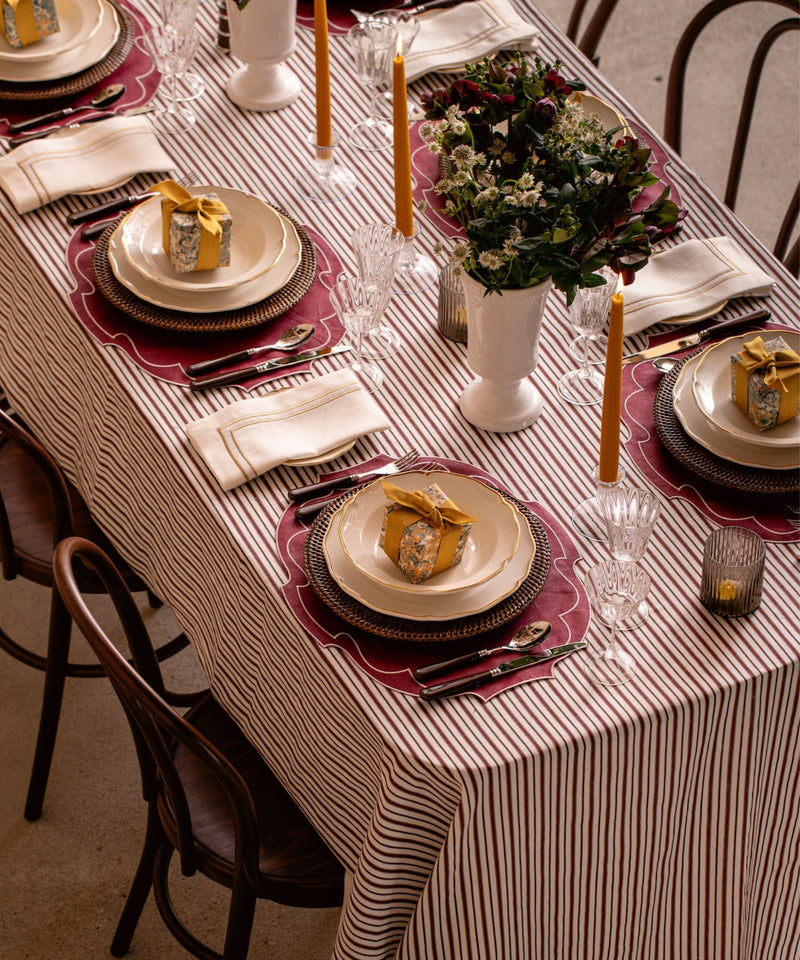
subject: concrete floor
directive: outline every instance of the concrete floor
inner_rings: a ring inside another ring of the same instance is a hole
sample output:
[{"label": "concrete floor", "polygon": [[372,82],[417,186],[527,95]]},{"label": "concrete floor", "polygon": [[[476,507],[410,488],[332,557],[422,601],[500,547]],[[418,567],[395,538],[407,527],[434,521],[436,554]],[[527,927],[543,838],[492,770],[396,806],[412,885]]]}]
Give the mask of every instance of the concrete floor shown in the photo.
[{"label": "concrete floor", "polygon": [[[137,862],[144,829],[144,810],[129,732],[119,706],[104,680],[68,680],[58,742],[43,817],[32,825],[22,817],[40,704],[42,676],[3,655],[0,659],[0,952],[1,960],[92,960],[109,956],[108,947]],[[669,55],[682,28],[703,0],[622,0],[600,48],[601,66],[625,97],[661,130]],[[767,94],[756,118],[756,135],[767,133],[767,146],[755,151],[743,189],[742,218],[770,246],[798,172],[798,66],[795,37],[790,35],[780,45],[780,62],[765,80]],[[756,29],[758,19],[748,10],[743,27],[730,24],[712,52],[699,50],[699,71],[694,80],[697,137],[686,141],[685,156],[713,187],[721,191],[722,143],[731,126],[730,108],[736,97],[734,86],[721,79],[729,65],[734,76],[741,73],[742,52]],[[323,960],[329,956],[339,917],[338,910],[314,911],[287,909],[263,902],[258,909],[249,960]],[[176,898],[195,932],[213,945],[221,946],[228,894],[202,878],[175,879]],[[0,622],[15,637],[42,638],[46,629],[47,591],[25,583],[0,581]],[[168,934],[150,900],[135,936],[131,956],[147,960],[182,960],[186,955]],[[175,685],[185,689],[204,684],[198,665],[188,650],[167,667]],[[168,610],[148,614],[156,637],[172,636],[178,630]],[[563,0],[540,0],[540,6],[557,24],[565,28],[571,6]]]}]

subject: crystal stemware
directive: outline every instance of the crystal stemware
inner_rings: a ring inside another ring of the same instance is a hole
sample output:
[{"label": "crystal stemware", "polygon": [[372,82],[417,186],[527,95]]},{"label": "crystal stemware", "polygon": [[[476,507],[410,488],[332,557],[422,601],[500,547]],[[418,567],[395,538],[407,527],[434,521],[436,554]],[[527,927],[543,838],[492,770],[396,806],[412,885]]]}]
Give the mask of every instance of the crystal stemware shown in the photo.
[{"label": "crystal stemware", "polygon": [[568,403],[579,405],[591,405],[601,402],[603,395],[603,378],[589,363],[589,351],[590,337],[600,332],[603,328],[609,315],[614,286],[607,282],[603,285],[579,288],[569,310],[571,324],[578,336],[581,363],[578,369],[570,370],[559,379],[557,386],[560,396]]},{"label": "crystal stemware", "polygon": [[405,237],[396,226],[386,223],[370,223],[358,227],[352,235],[351,240],[357,263],[359,276],[378,289],[381,298],[377,323],[367,337],[363,349],[364,356],[373,359],[379,359],[390,356],[398,351],[400,343],[396,333],[382,321],[391,296],[391,287],[397,263],[405,242]]},{"label": "crystal stemware", "polygon": [[156,127],[167,133],[183,133],[192,128],[196,122],[196,115],[192,107],[178,99],[177,77],[194,56],[199,46],[201,36],[194,28],[183,34],[165,26],[157,25],[146,30],[142,37],[147,51],[161,75],[161,81],[158,89],[165,106],[157,110],[153,116],[153,122]]},{"label": "crystal stemware", "polygon": [[[618,487],[607,494],[600,502],[600,510],[605,520],[611,554],[614,559],[623,562],[637,564],[643,557],[651,534],[660,515],[661,507],[659,499],[650,492],[632,487]],[[618,629],[631,629],[641,624],[650,614],[647,600],[643,600],[630,616],[618,621]]]},{"label": "crystal stemware", "polygon": [[[389,9],[376,12],[372,17],[386,20],[397,29],[400,43],[400,53],[406,57],[420,29],[420,22],[415,14],[403,9]],[[392,64],[391,59],[387,66],[387,72],[382,84],[385,89],[379,89],[374,96],[372,103],[374,112],[379,115],[393,116]],[[422,109],[419,103],[408,97],[408,117],[422,116]]]},{"label": "crystal stemware", "polygon": [[354,25],[347,33],[347,42],[353,54],[356,68],[362,82],[373,91],[370,100],[370,114],[351,129],[349,137],[350,143],[357,148],[371,151],[389,149],[393,143],[393,125],[375,113],[374,99],[379,86],[384,83],[397,48],[398,38],[398,29],[386,19],[370,18]]},{"label": "crystal stemware", "polygon": [[378,367],[363,360],[362,346],[364,337],[372,330],[378,320],[382,299],[382,295],[376,286],[369,283],[360,277],[353,276],[341,273],[330,293],[330,301],[352,341],[354,350],[354,360],[349,366],[367,392],[372,393],[379,389],[383,380],[383,375]]},{"label": "crystal stemware", "polygon": [[604,685],[616,685],[629,681],[635,673],[635,664],[633,658],[619,647],[616,638],[618,622],[632,614],[648,594],[651,584],[649,577],[637,564],[611,560],[599,563],[591,568],[585,577],[585,585],[594,616],[601,622],[610,625],[608,642],[602,651],[590,654],[584,661],[584,667],[591,680]]},{"label": "crystal stemware", "polygon": [[[200,0],[159,0],[159,7],[163,23],[165,27],[182,35],[190,33],[195,27]],[[188,71],[193,58],[189,58],[176,75],[175,92],[175,101],[195,100],[205,92],[205,81],[197,73]]]}]

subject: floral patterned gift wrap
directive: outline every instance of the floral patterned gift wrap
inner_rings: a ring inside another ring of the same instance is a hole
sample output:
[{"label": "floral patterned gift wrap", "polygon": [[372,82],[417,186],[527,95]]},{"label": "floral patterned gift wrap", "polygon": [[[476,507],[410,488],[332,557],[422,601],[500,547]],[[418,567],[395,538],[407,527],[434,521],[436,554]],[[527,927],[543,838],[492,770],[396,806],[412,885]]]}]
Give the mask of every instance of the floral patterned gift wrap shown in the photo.
[{"label": "floral patterned gift wrap", "polygon": [[164,250],[177,274],[229,266],[232,228],[232,218],[226,206],[215,193],[194,196],[173,181],[165,181],[155,185],[153,189],[165,195],[161,202],[162,222],[162,242]]},{"label": "floral patterned gift wrap", "polygon": [[461,511],[435,483],[421,490],[408,492],[384,479],[382,486],[390,502],[387,506],[380,535],[380,546],[410,583],[419,583],[460,562],[475,518]]},{"label": "floral patterned gift wrap", "polygon": [[0,30],[8,43],[13,47],[21,47],[34,43],[47,36],[59,32],[60,26],[55,0],[0,0],[2,8],[0,12]]},{"label": "floral patterned gift wrap", "polygon": [[765,342],[760,335],[742,345],[742,349],[731,357],[731,396],[759,431],[764,431],[797,416],[800,393],[800,356],[786,344],[785,340],[779,336]]}]

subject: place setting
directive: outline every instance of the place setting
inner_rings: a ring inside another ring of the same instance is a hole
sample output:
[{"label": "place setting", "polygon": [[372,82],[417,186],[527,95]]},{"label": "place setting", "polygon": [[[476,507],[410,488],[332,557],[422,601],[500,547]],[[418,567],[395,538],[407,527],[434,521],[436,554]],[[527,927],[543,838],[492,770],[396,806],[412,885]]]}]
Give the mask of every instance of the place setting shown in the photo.
[{"label": "place setting", "polygon": [[[296,616],[321,644],[342,647],[368,673],[393,688],[430,700],[471,690],[484,699],[516,683],[551,677],[556,659],[581,648],[589,617],[588,601],[572,568],[579,555],[564,527],[541,504],[523,502],[483,470],[457,461],[413,454],[399,460],[381,454],[358,466],[320,475],[320,482],[286,491],[293,504],[282,516],[276,537],[290,576],[282,591]],[[499,669],[502,650],[526,654],[536,642],[531,659],[512,669]],[[441,531],[423,518],[433,501],[448,519]],[[476,680],[468,668],[483,660],[498,673]]]}]

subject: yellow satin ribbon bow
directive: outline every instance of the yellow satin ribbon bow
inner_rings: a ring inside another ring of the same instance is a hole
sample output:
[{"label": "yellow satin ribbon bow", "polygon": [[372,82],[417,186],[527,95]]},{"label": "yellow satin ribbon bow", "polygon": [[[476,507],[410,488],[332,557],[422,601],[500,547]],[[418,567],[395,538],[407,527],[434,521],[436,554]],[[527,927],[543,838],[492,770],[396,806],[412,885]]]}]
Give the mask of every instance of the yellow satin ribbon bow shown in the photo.
[{"label": "yellow satin ribbon bow", "polygon": [[201,230],[201,237],[197,260],[197,270],[215,269],[219,264],[222,233],[220,217],[228,212],[227,207],[221,201],[202,196],[194,198],[182,187],[173,181],[169,180],[155,184],[152,189],[164,195],[165,199],[162,203],[162,241],[165,253],[169,256],[169,244],[170,220],[173,212],[197,212]]},{"label": "yellow satin ribbon bow", "polygon": [[[22,45],[26,45],[37,42],[40,38],[36,22],[33,4],[33,0],[6,0],[14,12],[14,17],[17,29],[17,33]],[[5,35],[5,22],[3,18],[3,32]]]},{"label": "yellow satin ribbon bow", "polygon": [[742,410],[747,410],[748,394],[748,378],[756,370],[765,368],[764,385],[780,390],[785,394],[780,405],[783,416],[779,413],[778,422],[782,422],[792,416],[797,409],[800,396],[800,355],[790,348],[768,351],[760,335],[743,345],[738,366],[742,368],[743,375],[736,377],[736,401]]},{"label": "yellow satin ribbon bow", "polygon": [[400,509],[393,510],[389,513],[384,534],[384,551],[397,565],[402,534],[409,525],[423,519],[442,532],[435,564],[431,576],[451,566],[460,539],[462,526],[475,521],[475,518],[461,511],[449,499],[438,505],[433,502],[429,496],[421,491],[410,492],[404,490],[387,480],[382,480],[382,487],[387,498],[400,505]]}]

